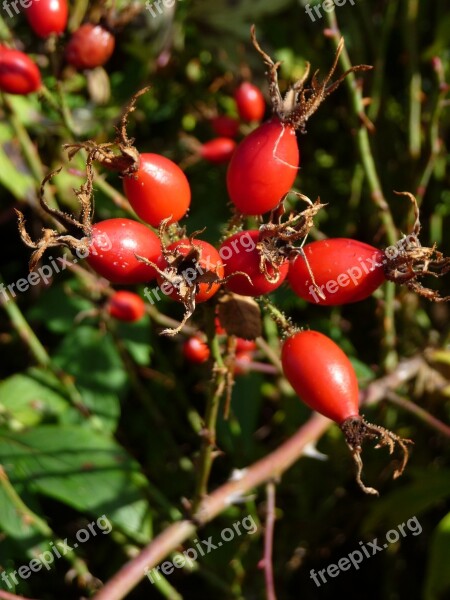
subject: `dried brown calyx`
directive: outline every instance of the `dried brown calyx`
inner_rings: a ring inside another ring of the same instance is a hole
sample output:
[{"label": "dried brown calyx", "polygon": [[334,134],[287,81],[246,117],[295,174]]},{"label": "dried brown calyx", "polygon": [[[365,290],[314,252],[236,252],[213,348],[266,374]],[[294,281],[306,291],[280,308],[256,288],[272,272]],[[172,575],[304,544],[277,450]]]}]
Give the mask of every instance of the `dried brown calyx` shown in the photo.
[{"label": "dried brown calyx", "polygon": [[79,251],[86,255],[90,246],[92,235],[92,228],[93,208],[92,197],[94,173],[92,166],[92,160],[88,159],[86,166],[86,182],[79,188],[74,190],[80,205],[80,213],[78,219],[57,209],[50,207],[44,199],[45,185],[54,175],[60,172],[61,168],[49,173],[42,182],[39,194],[39,201],[43,210],[50,216],[63,228],[62,232],[48,228],[43,229],[41,239],[33,241],[27,231],[23,213],[16,209],[19,231],[23,243],[33,250],[29,263],[29,268],[32,272],[47,249],[53,247],[65,246],[74,251]]},{"label": "dried brown calyx", "polygon": [[139,97],[151,89],[149,85],[139,91],[133,96],[125,109],[118,127],[116,127],[116,139],[112,142],[108,142],[99,144],[92,140],[73,144],[65,144],[64,147],[68,152],[69,159],[71,159],[81,150],[85,150],[88,156],[88,160],[98,162],[107,169],[119,172],[121,176],[130,176],[138,170],[140,162],[139,152],[134,146],[134,139],[128,137],[127,130],[128,122],[130,114],[136,110],[136,103]]},{"label": "dried brown calyx", "polygon": [[385,251],[384,271],[386,279],[397,284],[404,284],[410,290],[425,298],[438,302],[450,301],[450,296],[441,296],[437,291],[422,286],[419,280],[424,276],[429,275],[437,278],[441,277],[450,271],[450,258],[445,256],[436,249],[436,245],[430,248],[422,246],[419,237],[421,229],[420,212],[416,199],[410,192],[393,192],[399,195],[404,195],[410,199],[414,207],[415,221],[412,232],[394,246],[388,247]]},{"label": "dried brown calyx", "polygon": [[[313,220],[317,213],[326,205],[321,203],[319,197],[314,203],[308,198],[302,194],[296,193],[300,198],[308,203],[308,207],[300,213],[293,212],[288,215],[287,219],[283,221],[285,210],[283,201],[270,215],[268,222],[260,226],[259,240],[256,245],[260,258],[260,271],[270,283],[278,283],[280,276],[280,268],[284,263],[300,254],[305,258],[302,248],[310,231],[314,224]],[[310,272],[311,278],[314,283],[314,275]],[[296,245],[301,240],[300,246]]]},{"label": "dried brown calyx", "polygon": [[356,480],[359,486],[365,493],[369,494],[378,495],[378,491],[374,488],[365,486],[361,478],[363,463],[361,457],[362,445],[365,440],[379,440],[375,448],[388,447],[389,454],[393,454],[396,445],[398,445],[401,451],[401,457],[399,466],[395,470],[393,475],[394,479],[402,475],[407,464],[409,456],[408,445],[413,444],[412,440],[399,437],[392,432],[380,426],[374,425],[366,422],[362,416],[354,416],[343,422],[340,427],[344,434],[348,446],[351,451],[356,467]]},{"label": "dried brown calyx", "polygon": [[224,271],[222,262],[215,263],[204,257],[202,245],[194,238],[203,231],[194,232],[189,238],[178,240],[168,247],[164,241],[166,234],[169,219],[165,219],[161,224],[159,231],[162,247],[162,255],[167,265],[158,265],[141,256],[135,256],[138,260],[154,268],[162,281],[160,285],[162,291],[184,304],[185,312],[182,320],[176,328],[163,329],[162,334],[172,336],[178,333],[195,311],[198,295],[201,294],[203,301],[217,291],[219,287],[230,278],[223,277]]},{"label": "dried brown calyx", "polygon": [[335,71],[344,46],[344,38],[340,40],[331,69],[321,82],[318,78],[318,69],[314,72],[308,86],[306,86],[310,71],[310,63],[307,63],[305,73],[302,78],[292,85],[283,96],[280,91],[278,83],[278,69],[281,62],[274,62],[269,55],[262,50],[256,38],[254,24],[251,28],[251,37],[253,45],[262,57],[268,69],[269,89],[273,111],[281,121],[289,124],[304,133],[306,121],[314,114],[325,99],[338,88],[347,75],[353,72],[366,71],[374,68],[369,65],[362,65],[352,66],[334,82],[330,83]]}]

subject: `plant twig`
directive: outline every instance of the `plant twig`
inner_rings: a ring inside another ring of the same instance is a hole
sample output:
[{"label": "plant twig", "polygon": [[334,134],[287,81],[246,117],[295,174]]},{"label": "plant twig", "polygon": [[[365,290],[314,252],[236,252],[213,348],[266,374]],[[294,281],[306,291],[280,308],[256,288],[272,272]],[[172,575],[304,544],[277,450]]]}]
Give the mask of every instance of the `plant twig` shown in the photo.
[{"label": "plant twig", "polygon": [[[355,114],[360,122],[356,136],[357,144],[373,201],[378,208],[380,218],[382,222],[389,245],[394,245],[397,240],[397,232],[389,206],[385,198],[370,144],[369,135],[367,127],[369,123],[365,111],[362,92],[354,73],[349,73],[345,80],[345,83],[349,92],[352,106]],[[330,28],[327,32],[333,41],[334,46],[337,48],[342,36],[334,10],[325,14],[328,21]],[[344,47],[339,57],[339,61],[343,70],[347,71],[352,65],[346,48]]]},{"label": "plant twig", "polygon": [[200,455],[196,489],[192,509],[194,514],[207,491],[208,482],[216,450],[216,425],[221,398],[225,390],[227,374],[227,370],[224,364],[221,354],[219,340],[214,328],[214,313],[211,320],[212,326],[208,328],[208,339],[211,350],[211,355],[214,361],[213,371],[215,375],[211,385],[211,390],[208,397],[204,422],[203,439]]},{"label": "plant twig", "polygon": [[389,389],[386,393],[386,397],[389,401],[389,402],[418,417],[421,421],[450,439],[450,427],[413,402],[402,397],[393,391]]},{"label": "plant twig", "polygon": [[260,564],[264,570],[266,589],[266,600],[276,600],[276,597],[274,581],[272,557],[273,551],[273,539],[275,519],[275,485],[274,481],[269,481],[266,486],[267,503],[264,542],[264,555]]}]

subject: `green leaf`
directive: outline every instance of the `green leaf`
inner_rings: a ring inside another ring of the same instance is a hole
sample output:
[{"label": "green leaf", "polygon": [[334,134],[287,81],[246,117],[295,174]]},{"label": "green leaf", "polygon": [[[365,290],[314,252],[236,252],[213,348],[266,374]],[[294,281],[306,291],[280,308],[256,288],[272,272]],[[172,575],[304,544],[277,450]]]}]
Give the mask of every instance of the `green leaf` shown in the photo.
[{"label": "green leaf", "polygon": [[120,398],[125,394],[127,387],[127,374],[121,359],[111,335],[83,324],[67,335],[54,356],[54,363],[65,372],[73,376],[75,384],[82,396],[84,404],[95,414],[99,417],[104,427],[111,430],[115,429],[120,413]]},{"label": "green leaf", "polygon": [[149,322],[149,318],[146,316],[138,322],[133,324],[123,323],[117,323],[117,332],[121,340],[133,359],[138,365],[147,366],[150,364],[151,349],[151,343]]},{"label": "green leaf", "polygon": [[29,431],[19,433],[3,432],[0,436],[0,462],[4,467],[12,484],[22,486],[27,490],[57,499],[81,512],[87,513],[97,518],[104,514],[113,524],[141,543],[148,541],[150,533],[148,502],[144,499],[147,484],[138,464],[112,439],[103,434],[78,426],[44,425]]},{"label": "green leaf", "polygon": [[425,600],[440,600],[444,598],[448,598],[450,594],[450,571],[448,567],[450,563],[450,513],[448,513],[440,522],[433,533],[429,555],[425,581],[424,588],[424,596]]},{"label": "green leaf", "polygon": [[67,292],[69,288],[63,284],[57,284],[48,289],[40,298],[38,302],[28,311],[27,316],[29,320],[43,323],[52,332],[61,334],[69,332],[74,329],[74,320],[80,312],[88,310],[93,307],[92,303],[76,295]]},{"label": "green leaf", "polygon": [[49,388],[35,380],[28,375],[22,374],[18,374],[10,377],[0,384],[0,412],[7,412],[9,420],[14,419],[19,425],[26,426],[32,426],[38,424],[47,416],[57,416],[63,413],[68,407],[67,402],[64,398]]}]

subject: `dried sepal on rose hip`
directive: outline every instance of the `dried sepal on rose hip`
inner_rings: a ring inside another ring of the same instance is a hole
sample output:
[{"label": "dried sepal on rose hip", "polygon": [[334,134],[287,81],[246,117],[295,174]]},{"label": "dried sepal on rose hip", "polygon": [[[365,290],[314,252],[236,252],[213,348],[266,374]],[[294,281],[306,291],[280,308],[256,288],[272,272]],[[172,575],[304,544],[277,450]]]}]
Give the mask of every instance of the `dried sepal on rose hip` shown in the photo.
[{"label": "dried sepal on rose hip", "polygon": [[23,213],[15,208],[18,219],[19,232],[23,243],[33,250],[29,263],[30,271],[33,271],[47,248],[65,246],[72,250],[76,250],[88,255],[92,229],[93,206],[91,201],[93,185],[93,176],[92,162],[88,160],[86,167],[86,180],[80,188],[74,190],[80,206],[80,213],[78,219],[48,205],[45,200],[45,184],[60,172],[60,168],[48,174],[41,183],[39,194],[39,201],[42,209],[64,228],[63,232],[48,228],[43,229],[41,238],[37,241],[33,241],[27,232]]},{"label": "dried sepal on rose hip", "polygon": [[140,96],[151,90],[151,86],[147,86],[137,92],[131,99],[124,111],[119,125],[116,129],[116,139],[112,142],[108,142],[99,144],[93,140],[88,140],[71,144],[66,144],[63,146],[68,152],[69,161],[82,149],[86,151],[88,155],[88,160],[98,162],[107,169],[118,172],[123,176],[130,175],[134,173],[138,170],[140,161],[140,155],[138,150],[134,146],[134,139],[128,137],[127,128],[130,114],[136,110],[136,103]]},{"label": "dried sepal on rose hip", "polygon": [[410,192],[393,192],[399,195],[407,196],[413,204],[415,215],[415,221],[412,232],[408,237],[409,242],[406,248],[400,247],[397,253],[391,256],[385,250],[385,261],[383,265],[385,278],[398,284],[403,284],[411,291],[425,298],[438,302],[445,302],[450,300],[450,296],[441,296],[437,291],[423,287],[419,280],[424,276],[428,275],[437,278],[441,277],[450,271],[450,257],[446,257],[436,249],[435,243],[431,248],[421,246],[419,235],[421,230],[420,213],[416,198]]},{"label": "dried sepal on rose hip", "polygon": [[[334,92],[349,73],[371,69],[369,65],[359,65],[350,68],[334,82],[330,83],[337,66],[344,43],[343,38],[338,47],[332,67],[323,81],[319,81],[316,70],[307,86],[310,67],[309,62],[303,77],[291,86],[283,96],[279,90],[277,73],[280,62],[275,62],[261,48],[256,39],[254,26],[251,33],[253,44],[262,57],[268,69],[269,89],[273,114],[272,118],[255,129],[238,145],[231,159],[227,173],[227,189],[231,200],[240,213],[250,215],[262,214],[274,209],[283,199],[293,185],[297,175],[300,162],[300,155],[295,134],[297,130],[305,133],[305,124],[329,95]],[[254,161],[256,153],[259,160]]]},{"label": "dried sepal on rose hip", "polygon": [[365,493],[379,495],[376,489],[365,486],[361,479],[363,465],[361,457],[362,445],[365,440],[379,440],[376,448],[388,447],[389,453],[393,454],[396,444],[401,450],[400,462],[392,476],[396,478],[403,474],[409,456],[408,445],[414,443],[410,440],[402,438],[382,427],[368,423],[359,412],[359,389],[356,374],[350,360],[337,344],[323,334],[316,331],[304,330],[295,332],[291,331],[283,344],[281,357],[283,373],[303,402],[316,411],[336,422],[342,430],[356,466],[356,480],[359,486]]},{"label": "dried sepal on rose hip", "polygon": [[39,198],[42,209],[60,225],[60,230],[44,228],[40,239],[34,242],[27,232],[23,213],[17,211],[20,236],[25,244],[33,250],[29,263],[30,271],[34,270],[38,262],[48,248],[63,246],[68,248],[80,258],[84,258],[95,272],[109,281],[118,284],[133,284],[149,282],[156,277],[156,270],[136,260],[136,253],[145,256],[149,261],[157,259],[161,252],[161,244],[157,235],[145,225],[135,220],[124,218],[112,218],[93,224],[92,190],[94,174],[91,161],[88,157],[87,166],[87,180],[78,190],[74,190],[80,205],[80,212],[78,218],[48,206],[44,199],[45,185],[57,171],[49,174],[42,182]]},{"label": "dried sepal on rose hip", "polygon": [[414,196],[407,192],[402,192],[412,201],[415,212],[415,222],[412,232],[400,239],[398,243],[383,250],[356,240],[345,238],[335,238],[316,241],[304,246],[300,256],[292,258],[287,279],[293,291],[304,300],[321,305],[341,305],[360,301],[366,299],[387,280],[406,287],[421,296],[439,302],[448,301],[450,297],[440,295],[437,291],[423,287],[420,281],[424,276],[443,277],[450,269],[450,260],[435,248],[422,247],[419,237],[421,227],[418,207]]},{"label": "dried sepal on rose hip", "polygon": [[152,153],[141,153],[133,146],[134,140],[129,138],[127,132],[128,116],[135,110],[137,99],[151,88],[147,87],[135,94],[123,114],[120,125],[117,129],[117,136],[115,142],[99,144],[91,140],[80,143],[65,145],[71,159],[82,147],[87,151],[89,159],[98,162],[107,169],[118,171],[123,180],[124,193],[133,209],[142,220],[157,228],[165,220],[171,223],[177,222],[185,216],[189,208],[191,200],[191,191],[188,179],[179,165],[163,155]]},{"label": "dried sepal on rose hip", "polygon": [[[209,300],[228,279],[224,276],[224,267],[221,257],[216,249],[208,243],[195,237],[200,232],[196,232],[188,238],[179,239],[167,245],[162,240],[162,253],[155,263],[137,254],[137,259],[150,266],[154,267],[157,273],[157,280],[160,287],[165,294],[184,305],[185,313],[181,322],[176,328],[163,330],[161,334],[173,336],[177,334],[193,314],[197,304]],[[162,222],[160,229],[160,239],[165,240],[168,222]]]},{"label": "dried sepal on rose hip", "polygon": [[[272,292],[282,284],[288,274],[289,260],[299,254],[303,255],[302,246],[312,227],[314,217],[323,206],[318,198],[314,203],[301,194],[296,194],[308,203],[308,207],[304,211],[297,213],[291,212],[286,220],[282,220],[285,210],[282,202],[272,213],[267,223],[261,225],[259,230],[246,230],[237,232],[223,242],[220,251],[225,263],[225,273],[230,279],[227,285],[230,290],[241,295],[258,296]],[[239,271],[246,273],[248,278],[234,275]],[[252,247],[248,247],[248,241],[252,241]],[[246,251],[240,250],[241,245]]]}]

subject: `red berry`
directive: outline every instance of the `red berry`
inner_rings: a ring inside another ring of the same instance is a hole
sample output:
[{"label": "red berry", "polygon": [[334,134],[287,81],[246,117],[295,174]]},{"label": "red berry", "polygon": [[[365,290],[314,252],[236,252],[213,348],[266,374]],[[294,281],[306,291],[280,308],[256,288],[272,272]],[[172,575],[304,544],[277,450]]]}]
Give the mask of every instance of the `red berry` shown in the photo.
[{"label": "red berry", "polygon": [[108,313],[113,317],[119,320],[129,322],[134,322],[140,320],[145,314],[145,303],[142,298],[133,292],[121,290],[114,293],[107,305]]},{"label": "red berry", "polygon": [[257,347],[256,342],[252,340],[248,340],[241,338],[238,337],[236,341],[236,354],[237,354],[254,351]]},{"label": "red berry", "polygon": [[240,352],[236,354],[235,358],[234,375],[238,376],[244,374],[248,372],[248,366],[253,360],[253,354],[250,352]]},{"label": "red berry", "polygon": [[101,26],[87,23],[80,26],[72,35],[66,47],[66,61],[77,69],[92,69],[104,65],[110,58],[114,50],[115,44],[115,38],[110,32]]},{"label": "red berry", "polygon": [[234,118],[230,117],[226,115],[220,115],[211,119],[211,125],[213,130],[216,135],[222,137],[233,138],[237,135],[239,128],[240,124],[238,120]]},{"label": "red berry", "polygon": [[242,120],[250,122],[255,121],[260,121],[263,119],[265,112],[265,102],[264,97],[260,90],[254,85],[248,82],[243,82],[236,90],[234,96],[236,102],[239,115]]},{"label": "red berry", "polygon": [[215,331],[217,335],[226,335],[226,331],[222,326],[220,322],[219,317],[215,317]]},{"label": "red berry", "polygon": [[[249,230],[236,233],[222,243],[219,253],[223,260],[225,265],[225,276],[228,277],[234,273],[240,271],[247,274],[251,280],[241,274],[235,275],[228,280],[226,285],[231,291],[241,295],[253,296],[257,296],[269,293],[278,288],[283,282],[288,274],[289,264],[287,260],[280,267],[278,281],[268,281],[264,273],[260,272],[260,254],[256,246],[259,239],[259,230]],[[273,275],[275,270],[268,264],[267,270],[269,275]]]},{"label": "red berry", "polygon": [[[220,288],[220,284],[216,283],[203,283],[195,284],[196,278],[207,272],[212,272],[222,279],[224,275],[224,267],[220,256],[216,249],[208,243],[204,241],[196,239],[182,239],[171,244],[166,248],[170,252],[176,251],[179,255],[186,256],[192,253],[193,246],[199,249],[200,254],[195,270],[191,264],[185,268],[185,274],[191,285],[199,285],[195,297],[196,302],[201,303],[206,301],[214,295]],[[181,301],[178,291],[172,286],[158,273],[157,280],[160,287],[164,285],[167,287],[167,294],[176,301]],[[168,263],[162,254],[157,261],[157,266],[163,271],[168,268]]]},{"label": "red berry", "polygon": [[113,283],[128,284],[145,283],[155,278],[156,272],[154,268],[137,260],[135,254],[142,256],[155,263],[161,252],[161,245],[158,236],[146,226],[134,220],[123,218],[115,218],[96,223],[92,229],[92,240],[91,249],[87,261],[96,272]]},{"label": "red berry", "polygon": [[296,137],[294,129],[288,125],[281,123],[278,119],[274,119],[261,125],[251,133],[239,144],[234,153],[228,168],[227,177],[227,186],[230,199],[241,213],[249,215],[258,215],[274,209],[291,188],[296,178],[300,160]]},{"label": "red berry", "polygon": [[202,144],[200,151],[200,155],[203,159],[215,164],[223,164],[229,162],[237,146],[236,142],[232,139],[224,137],[219,137]]},{"label": "red berry", "polygon": [[12,94],[21,95],[26,95],[36,91],[41,87],[41,75],[39,69],[29,56],[19,51],[7,48],[7,47],[0,45],[0,91]]},{"label": "red berry", "polygon": [[195,364],[199,364],[203,363],[207,361],[210,355],[210,350],[206,343],[197,337],[190,337],[183,345],[183,354],[186,360],[190,362]]},{"label": "red berry", "polygon": [[301,255],[291,262],[288,277],[289,283],[295,293],[306,301],[323,305],[339,305],[363,300],[372,294],[385,280],[383,266],[384,254],[376,248],[362,242],[350,239],[340,238],[326,239],[307,244],[303,249],[317,285],[324,295],[325,299],[321,298],[312,283],[305,260]]},{"label": "red berry", "polygon": [[150,153],[140,154],[140,164],[138,170],[131,175],[124,177],[123,182],[125,193],[131,205],[139,217],[157,228],[164,219],[171,218],[170,223],[178,221],[185,215],[190,205],[191,193],[189,183],[183,171],[171,160],[161,155]]},{"label": "red berry", "polygon": [[312,409],[340,424],[352,417],[357,417],[359,413],[359,398],[358,383],[354,369],[350,361],[343,351],[328,337],[316,331],[302,331],[287,338],[283,345],[281,358],[284,374],[300,398]]},{"label": "red berry", "polygon": [[29,24],[35,33],[39,36],[45,38],[53,34],[60,34],[64,32],[66,28],[68,17],[68,5],[67,0],[33,0],[28,8],[25,9],[25,15]]}]

